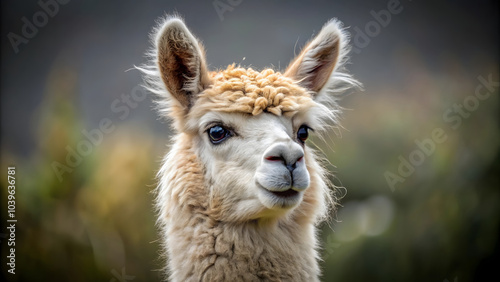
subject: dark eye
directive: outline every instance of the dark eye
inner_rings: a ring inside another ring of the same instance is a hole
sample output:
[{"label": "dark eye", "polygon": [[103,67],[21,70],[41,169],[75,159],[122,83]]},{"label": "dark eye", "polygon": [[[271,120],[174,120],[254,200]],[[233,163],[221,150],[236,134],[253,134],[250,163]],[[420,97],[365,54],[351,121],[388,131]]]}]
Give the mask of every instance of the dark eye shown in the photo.
[{"label": "dark eye", "polygon": [[217,125],[212,127],[208,130],[209,140],[214,144],[218,144],[220,143],[230,136],[230,132],[226,129],[223,127],[219,125]]},{"label": "dark eye", "polygon": [[305,125],[303,125],[298,129],[297,134],[297,139],[304,144],[308,137],[308,133],[309,127]]}]

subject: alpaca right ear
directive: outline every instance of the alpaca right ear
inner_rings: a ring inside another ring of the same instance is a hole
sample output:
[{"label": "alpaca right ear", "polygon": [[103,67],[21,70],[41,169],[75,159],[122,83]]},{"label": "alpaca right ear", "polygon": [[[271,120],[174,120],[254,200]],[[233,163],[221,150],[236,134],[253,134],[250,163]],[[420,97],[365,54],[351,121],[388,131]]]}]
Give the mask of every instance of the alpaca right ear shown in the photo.
[{"label": "alpaca right ear", "polygon": [[192,35],[182,20],[177,17],[169,17],[158,31],[156,38],[157,58],[157,62],[162,79],[168,91],[175,100],[177,100],[187,113],[194,103],[199,93],[210,84],[208,73],[204,56],[203,47],[199,41]]},{"label": "alpaca right ear", "polygon": [[[304,87],[312,91],[315,98],[321,93],[323,89],[331,89],[335,83],[335,72],[345,63],[347,50],[347,35],[343,32],[341,23],[336,20],[329,20],[323,27],[317,36],[305,46],[301,53],[291,62],[284,74],[286,76],[295,79]],[[345,79],[348,83],[356,85],[355,80],[349,79]]]}]

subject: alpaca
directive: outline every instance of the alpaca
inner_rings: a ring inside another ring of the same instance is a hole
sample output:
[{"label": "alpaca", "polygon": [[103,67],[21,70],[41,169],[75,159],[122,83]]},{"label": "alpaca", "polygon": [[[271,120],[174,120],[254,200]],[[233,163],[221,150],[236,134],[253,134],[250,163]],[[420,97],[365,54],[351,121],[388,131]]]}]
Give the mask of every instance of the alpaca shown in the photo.
[{"label": "alpaca", "polygon": [[150,53],[151,62],[139,68],[144,74],[146,87],[159,96],[158,105],[161,115],[170,118],[174,131],[173,144],[158,173],[159,180],[156,201],[161,231],[168,260],[166,272],[171,281],[318,281],[320,274],[316,226],[325,219],[335,203],[326,173],[314,151],[305,144],[310,131],[320,133],[337,122],[340,108],[337,104],[338,93],[360,84],[344,71],[348,50],[348,38],[340,22],[334,19],[326,23],[317,36],[308,43],[283,73],[268,69],[260,71],[233,65],[217,72],[208,72],[203,46],[178,16],[166,16],[154,30],[152,37],[154,47]]}]

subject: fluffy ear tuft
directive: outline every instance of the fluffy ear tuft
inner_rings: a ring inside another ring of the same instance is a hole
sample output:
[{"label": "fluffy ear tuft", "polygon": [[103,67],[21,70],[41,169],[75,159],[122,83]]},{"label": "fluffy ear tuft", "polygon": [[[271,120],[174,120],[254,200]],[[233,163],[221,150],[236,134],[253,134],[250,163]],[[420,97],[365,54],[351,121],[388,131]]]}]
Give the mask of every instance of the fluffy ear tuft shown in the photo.
[{"label": "fluffy ear tuft", "polygon": [[197,94],[210,84],[202,45],[190,32],[180,17],[169,17],[157,31],[155,38],[157,60],[157,64],[162,80],[171,96],[177,100],[187,112],[193,104]]},{"label": "fluffy ear tuft", "polygon": [[340,81],[348,83],[349,87],[343,87],[343,91],[351,86],[360,86],[358,82],[352,78],[347,74],[343,74],[339,72],[347,60],[348,46],[348,35],[343,31],[341,23],[334,18],[324,25],[319,34],[304,47],[300,54],[291,62],[285,73],[285,75],[298,81],[305,88],[312,91],[315,98],[321,95],[324,90],[339,91],[332,88]]}]

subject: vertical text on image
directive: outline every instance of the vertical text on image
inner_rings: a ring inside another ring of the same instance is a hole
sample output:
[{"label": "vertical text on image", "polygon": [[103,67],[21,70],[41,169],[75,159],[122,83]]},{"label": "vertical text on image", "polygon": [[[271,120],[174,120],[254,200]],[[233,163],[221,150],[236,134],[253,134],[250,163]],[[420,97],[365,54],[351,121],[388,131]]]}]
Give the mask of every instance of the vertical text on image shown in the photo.
[{"label": "vertical text on image", "polygon": [[15,274],[16,260],[15,251],[16,253],[16,226],[17,220],[15,215],[16,207],[15,195],[16,193],[16,166],[9,166],[7,170],[8,194],[7,199],[8,217],[7,222],[8,236],[8,240],[7,244],[9,248],[7,258],[8,272],[11,274]]}]

